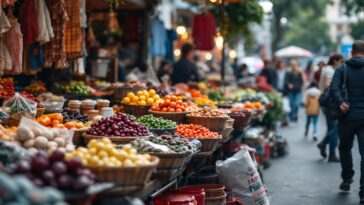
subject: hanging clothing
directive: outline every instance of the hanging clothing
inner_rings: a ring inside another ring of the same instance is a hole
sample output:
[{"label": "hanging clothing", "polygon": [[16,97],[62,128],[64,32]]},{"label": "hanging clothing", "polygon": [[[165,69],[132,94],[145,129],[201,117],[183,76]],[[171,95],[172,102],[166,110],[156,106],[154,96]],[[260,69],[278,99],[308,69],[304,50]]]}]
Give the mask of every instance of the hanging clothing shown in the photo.
[{"label": "hanging clothing", "polygon": [[11,27],[11,25],[7,17],[2,9],[0,9],[0,33],[2,34],[7,32]]},{"label": "hanging clothing", "polygon": [[193,22],[192,31],[192,35],[196,49],[205,51],[209,51],[215,48],[215,43],[214,39],[217,33],[216,28],[216,24],[213,16],[209,13],[205,13],[205,14],[196,15],[194,18]]},{"label": "hanging clothing", "polygon": [[39,31],[36,41],[41,43],[42,44],[49,42],[55,36],[53,30],[51,22],[51,20],[48,8],[45,2],[45,0],[36,0],[35,6],[37,13],[38,19],[37,17]]},{"label": "hanging clothing", "polygon": [[0,4],[2,8],[4,8],[10,5],[12,5],[18,0],[1,0]]},{"label": "hanging clothing", "polygon": [[80,23],[82,28],[87,28],[87,22],[86,7],[86,0],[80,0]]},{"label": "hanging clothing", "polygon": [[163,58],[166,54],[167,33],[166,28],[165,30],[164,24],[160,19],[156,17],[157,18],[153,18],[151,22],[151,42],[150,51],[153,56],[163,56]]},{"label": "hanging clothing", "polygon": [[80,0],[65,0],[65,7],[69,20],[66,25],[65,34],[65,46],[66,54],[68,59],[76,59],[82,57],[82,32],[80,20]]},{"label": "hanging clothing", "polygon": [[174,47],[174,40],[175,42],[178,38],[177,34],[175,30],[171,29],[172,30],[167,30],[167,34],[166,49],[166,56],[165,54],[166,59],[172,62],[174,62],[174,53],[173,55]]},{"label": "hanging clothing", "polygon": [[67,13],[65,7],[65,0],[48,0],[47,3],[51,16],[52,25],[55,36],[50,42],[44,45],[43,50],[45,58],[44,67],[49,68],[51,67],[54,62],[57,69],[63,69],[68,68],[68,64],[67,59],[65,47],[65,26],[68,19]]},{"label": "hanging clothing", "polygon": [[1,39],[0,42],[0,73],[1,75],[4,74],[4,71],[8,71],[11,70],[12,66],[11,56],[10,55],[8,49],[6,47],[3,39]]},{"label": "hanging clothing", "polygon": [[22,14],[21,19],[22,20],[21,25],[22,32],[23,34],[24,44],[31,44],[36,42],[36,39],[39,33],[38,19],[38,15],[36,11],[35,2],[34,0],[25,0],[25,1]]},{"label": "hanging clothing", "polygon": [[8,50],[11,57],[12,65],[10,73],[13,74],[20,74],[22,71],[22,65],[23,45],[23,36],[21,32],[20,25],[15,17],[11,17],[13,18],[9,18],[10,23],[12,27],[11,28],[4,36],[4,40],[6,47]]}]

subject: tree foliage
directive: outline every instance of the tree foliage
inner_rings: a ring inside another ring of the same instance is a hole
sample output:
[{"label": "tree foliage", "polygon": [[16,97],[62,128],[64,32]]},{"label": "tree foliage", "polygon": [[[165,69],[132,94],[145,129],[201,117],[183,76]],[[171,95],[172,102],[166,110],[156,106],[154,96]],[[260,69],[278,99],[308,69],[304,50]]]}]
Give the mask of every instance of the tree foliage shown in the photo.
[{"label": "tree foliage", "polygon": [[341,0],[342,5],[346,8],[346,12],[349,14],[354,13],[352,12],[357,13],[364,11],[364,1],[362,0]]},{"label": "tree foliage", "polygon": [[[274,6],[273,9],[273,26],[272,30],[273,34],[273,41],[272,46],[273,50],[277,50],[281,47],[285,46],[289,43],[296,43],[296,45],[308,44],[309,42],[305,43],[303,42],[309,41],[305,39],[315,40],[311,43],[313,44],[319,42],[326,43],[330,41],[328,37],[328,28],[326,23],[321,20],[325,11],[325,7],[331,0],[271,0]],[[283,25],[280,20],[284,17],[287,18],[289,23],[287,25]],[[313,51],[317,51],[316,45]]]},{"label": "tree foliage", "polygon": [[360,40],[364,40],[364,21],[360,21],[352,25],[351,30],[351,34],[354,39]]}]

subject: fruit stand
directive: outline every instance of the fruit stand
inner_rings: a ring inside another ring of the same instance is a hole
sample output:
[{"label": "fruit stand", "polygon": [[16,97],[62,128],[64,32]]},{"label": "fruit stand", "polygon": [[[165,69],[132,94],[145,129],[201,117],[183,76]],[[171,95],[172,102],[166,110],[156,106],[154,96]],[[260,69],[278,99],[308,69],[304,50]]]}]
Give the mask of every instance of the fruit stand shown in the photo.
[{"label": "fruit stand", "polygon": [[[274,151],[274,136],[268,135],[275,130],[264,124],[267,120],[265,116],[272,116],[271,112],[273,108],[275,118],[279,110],[279,99],[255,90],[232,89],[231,95],[225,95],[216,88],[212,90],[189,88],[184,90],[177,87],[167,90],[162,88],[148,87],[144,83],[134,82],[122,84],[110,84],[102,82],[75,82],[68,85],[57,85],[53,93],[37,90],[34,95],[26,92],[37,87],[25,88],[24,92],[16,93],[11,78],[1,79],[7,90],[0,93],[4,101],[0,114],[1,125],[0,130],[0,169],[12,177],[19,177],[39,189],[51,187],[57,194],[57,200],[65,201],[71,204],[118,204],[127,197],[135,198],[146,203],[172,201],[181,196],[194,196],[185,200],[201,204],[225,204],[238,199],[231,191],[220,182],[216,169],[216,161],[227,159],[242,149],[242,142],[256,148],[269,145]],[[270,158],[267,153],[257,154],[251,152],[252,160],[256,156],[259,162],[256,167],[260,173],[260,166]],[[259,133],[259,140],[245,137],[252,135],[251,127],[262,129]],[[107,98],[102,94],[97,99],[90,97],[101,92],[108,92]],[[11,188],[2,186],[0,180],[0,188]],[[97,91],[101,86],[103,91]],[[217,108],[220,104],[224,108]],[[214,189],[221,190],[215,193]],[[14,199],[9,197],[9,202]]]}]

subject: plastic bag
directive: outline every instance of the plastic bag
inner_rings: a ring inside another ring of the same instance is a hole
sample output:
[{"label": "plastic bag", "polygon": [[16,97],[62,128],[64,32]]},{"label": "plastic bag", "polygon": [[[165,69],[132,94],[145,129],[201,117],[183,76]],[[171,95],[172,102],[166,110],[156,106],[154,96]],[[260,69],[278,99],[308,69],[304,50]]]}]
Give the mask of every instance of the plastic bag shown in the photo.
[{"label": "plastic bag", "polygon": [[35,116],[37,111],[36,109],[37,107],[37,103],[23,96],[17,92],[15,95],[6,101],[4,102],[3,106],[6,107],[10,108],[9,113],[10,116],[20,113],[29,113]]},{"label": "plastic bag", "polygon": [[270,204],[267,196],[266,191],[259,174],[253,161],[247,149],[245,148],[238,152],[232,157],[224,161],[216,161],[216,167],[220,182],[226,186],[226,188],[232,190],[233,194],[237,197],[243,200],[244,204],[253,205],[268,205]]},{"label": "plastic bag", "polygon": [[290,113],[291,111],[291,109],[288,97],[283,97],[283,111],[286,113]]}]

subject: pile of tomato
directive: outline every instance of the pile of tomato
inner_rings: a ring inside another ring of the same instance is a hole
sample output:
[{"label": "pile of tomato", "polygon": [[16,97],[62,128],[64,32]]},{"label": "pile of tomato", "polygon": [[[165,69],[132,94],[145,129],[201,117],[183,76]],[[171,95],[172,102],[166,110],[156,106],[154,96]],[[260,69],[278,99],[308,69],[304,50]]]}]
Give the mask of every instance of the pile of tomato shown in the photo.
[{"label": "pile of tomato", "polygon": [[176,134],[189,138],[195,138],[199,139],[200,138],[220,138],[220,136],[218,133],[210,131],[210,130],[200,125],[188,124],[181,124],[177,126],[177,129]]},{"label": "pile of tomato", "polygon": [[188,107],[188,104],[184,102],[179,98],[177,96],[171,95],[166,95],[163,99],[163,101],[159,103],[152,106],[151,109],[152,111],[165,112],[186,112]]}]

